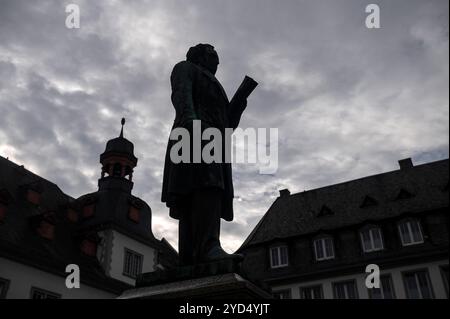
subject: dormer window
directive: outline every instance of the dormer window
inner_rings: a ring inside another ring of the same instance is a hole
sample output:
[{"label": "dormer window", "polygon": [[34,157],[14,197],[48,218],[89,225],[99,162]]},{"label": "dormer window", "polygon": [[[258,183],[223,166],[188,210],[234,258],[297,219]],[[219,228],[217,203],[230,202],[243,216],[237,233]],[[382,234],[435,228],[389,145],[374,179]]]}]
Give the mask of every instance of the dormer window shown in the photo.
[{"label": "dormer window", "polygon": [[281,245],[279,246],[271,247],[270,250],[270,262],[271,268],[278,268],[288,266],[288,247],[285,245]]},{"label": "dormer window", "polygon": [[36,190],[32,189],[28,189],[26,193],[26,197],[27,201],[34,205],[39,205],[41,201],[41,193]]},{"label": "dormer window", "polygon": [[383,249],[383,242],[382,238],[381,229],[378,227],[368,227],[368,228],[361,230],[360,233],[361,240],[363,251],[367,253],[370,252],[378,251]]},{"label": "dormer window", "polygon": [[55,227],[56,221],[56,219],[53,212],[50,212],[43,214],[32,217],[32,223],[33,223],[37,233],[40,237],[50,240],[53,240],[54,236]]},{"label": "dormer window", "polygon": [[80,247],[82,252],[86,255],[91,257],[95,257],[97,254],[97,248],[100,241],[101,240],[97,234],[98,233],[88,233],[90,234],[86,234],[82,240],[81,245]]},{"label": "dormer window", "polygon": [[402,245],[405,246],[420,244],[424,242],[423,236],[421,228],[419,221],[415,219],[410,220],[403,221],[398,224],[398,226],[399,234],[401,239]]},{"label": "dormer window", "polygon": [[143,203],[139,200],[134,198],[129,200],[128,219],[136,223],[139,223],[141,210],[143,206]]},{"label": "dormer window", "polygon": [[332,237],[321,237],[323,238],[315,239],[313,243],[315,255],[315,257],[317,261],[321,261],[335,258],[333,239]]},{"label": "dormer window", "polygon": [[409,199],[415,196],[409,191],[403,188],[399,191],[399,192],[396,198],[396,200],[402,200]]},{"label": "dormer window", "polygon": [[75,223],[78,221],[78,213],[75,209],[71,208],[68,208],[67,211],[67,218],[70,222]]},{"label": "dormer window", "polygon": [[87,202],[83,207],[82,211],[82,215],[84,219],[89,218],[93,216],[95,212],[95,203],[93,202]]},{"label": "dormer window", "polygon": [[378,203],[374,198],[370,196],[366,196],[363,200],[363,201],[360,206],[362,208],[370,207],[378,205]]},{"label": "dormer window", "polygon": [[132,205],[129,208],[128,214],[128,218],[134,222],[139,224],[140,212],[139,208],[136,207]]},{"label": "dormer window", "polygon": [[323,205],[318,215],[318,217],[321,217],[334,215],[334,213],[328,206],[324,205]]}]

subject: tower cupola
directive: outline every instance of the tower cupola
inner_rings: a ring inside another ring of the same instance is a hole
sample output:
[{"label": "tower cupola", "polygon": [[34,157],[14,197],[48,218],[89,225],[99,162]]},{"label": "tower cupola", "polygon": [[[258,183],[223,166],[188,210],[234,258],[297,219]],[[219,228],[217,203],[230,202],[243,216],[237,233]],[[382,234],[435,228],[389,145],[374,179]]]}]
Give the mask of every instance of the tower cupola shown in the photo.
[{"label": "tower cupola", "polygon": [[102,165],[101,177],[99,181],[99,188],[107,180],[110,181],[105,184],[111,185],[110,179],[112,179],[116,181],[113,183],[117,185],[117,181],[127,181],[131,189],[132,185],[133,171],[137,164],[137,159],[134,154],[134,147],[133,143],[126,139],[123,135],[125,120],[123,117],[120,124],[122,125],[119,137],[109,140],[106,145],[105,151],[100,156],[100,162]]}]

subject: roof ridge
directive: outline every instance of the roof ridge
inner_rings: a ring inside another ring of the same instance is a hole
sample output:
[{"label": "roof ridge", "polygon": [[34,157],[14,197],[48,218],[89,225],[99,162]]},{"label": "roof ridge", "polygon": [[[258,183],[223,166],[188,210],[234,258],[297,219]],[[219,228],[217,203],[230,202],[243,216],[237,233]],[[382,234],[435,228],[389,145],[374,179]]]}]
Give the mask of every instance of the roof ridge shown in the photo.
[{"label": "roof ridge", "polygon": [[[351,183],[364,180],[367,179],[371,179],[378,176],[387,175],[395,173],[399,173],[403,171],[399,169],[395,170],[393,170],[366,176],[358,178],[332,184],[311,189],[293,193],[290,194],[290,196],[296,196],[328,188],[336,187],[337,186]],[[413,170],[417,168],[422,168],[425,166],[434,165],[439,163],[448,162],[449,158],[440,160],[437,161],[429,162],[421,164],[415,166],[410,170]]]},{"label": "roof ridge", "polygon": [[0,155],[0,161],[2,161],[13,169],[17,171],[18,170],[22,170],[24,174],[28,175],[33,178],[36,179],[26,184],[30,184],[38,182],[43,182],[48,184],[60,191],[61,193],[71,199],[75,199],[73,196],[69,195],[62,190],[57,184],[33,172],[26,168],[25,167],[24,165],[20,165],[13,161]]}]

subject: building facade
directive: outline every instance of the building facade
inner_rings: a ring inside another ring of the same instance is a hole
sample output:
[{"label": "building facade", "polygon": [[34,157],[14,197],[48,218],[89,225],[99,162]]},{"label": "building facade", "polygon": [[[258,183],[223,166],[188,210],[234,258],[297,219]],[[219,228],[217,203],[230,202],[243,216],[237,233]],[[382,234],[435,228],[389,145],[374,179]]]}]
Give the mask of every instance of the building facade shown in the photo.
[{"label": "building facade", "polygon": [[[0,156],[0,298],[115,298],[125,290],[133,287],[137,276],[143,272],[151,272],[159,268],[171,267],[177,263],[178,256],[176,252],[165,239],[159,240],[154,237],[151,227],[152,208],[144,201],[132,195],[133,181],[133,171],[137,164],[133,144],[123,137],[123,127],[120,136],[107,142],[105,152],[99,156],[102,167],[101,176],[98,182],[98,191],[84,195],[76,199],[62,192],[57,185]],[[80,288],[68,288],[66,284],[67,277],[76,273],[68,265],[76,265],[79,270]]]},{"label": "building facade", "polygon": [[[395,299],[448,298],[449,228],[449,160],[445,160],[414,166],[411,159],[399,160],[399,170],[295,194],[284,189],[238,251],[245,255],[244,268],[249,278],[271,288],[275,297],[309,299]],[[374,269],[379,271],[379,288],[373,287]]]}]

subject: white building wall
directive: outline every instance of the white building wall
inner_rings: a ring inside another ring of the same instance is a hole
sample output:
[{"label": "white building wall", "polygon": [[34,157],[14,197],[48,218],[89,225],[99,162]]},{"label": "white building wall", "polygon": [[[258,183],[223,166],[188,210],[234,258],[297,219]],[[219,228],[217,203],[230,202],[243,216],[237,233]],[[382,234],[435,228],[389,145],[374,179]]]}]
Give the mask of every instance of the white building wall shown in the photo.
[{"label": "white building wall", "polygon": [[135,279],[123,275],[124,261],[124,253],[126,248],[142,255],[143,255],[143,260],[142,273],[155,271],[157,253],[153,248],[113,230],[112,233],[111,258],[111,263],[109,268],[109,275],[114,278],[135,286]]},{"label": "white building wall", "polygon": [[[440,267],[448,264],[448,259],[435,262],[411,265],[403,267],[388,269],[384,269],[380,268],[380,275],[390,274],[392,278],[396,299],[406,299],[406,293],[403,281],[403,277],[402,273],[406,271],[420,270],[425,269],[428,271],[435,299],[444,299],[448,298]],[[277,285],[272,287],[272,291],[278,291],[290,289],[292,298],[295,299],[300,299],[300,288],[318,285],[322,285],[323,293],[325,299],[333,299],[333,292],[332,283],[349,280],[355,280],[358,292],[358,298],[363,299],[369,299],[369,292],[365,285],[366,274],[363,268],[361,273],[345,276],[340,276],[318,280],[305,282],[298,282],[293,284],[283,285]]]},{"label": "white building wall", "polygon": [[[106,299],[118,297],[117,295],[112,293],[100,290],[86,285],[82,282],[80,284],[80,288],[68,289],[65,284],[66,277],[61,277],[8,259],[0,258],[0,277],[10,281],[9,288],[7,292],[6,298],[11,299],[29,299],[30,297],[31,288],[34,287],[50,291],[59,294],[64,298],[71,299]],[[83,276],[82,269],[80,269],[80,273],[81,281]]]},{"label": "white building wall", "polygon": [[97,248],[97,258],[103,268],[106,275],[110,276],[112,256],[113,234],[113,230],[104,230],[97,233],[101,239],[100,243]]}]

